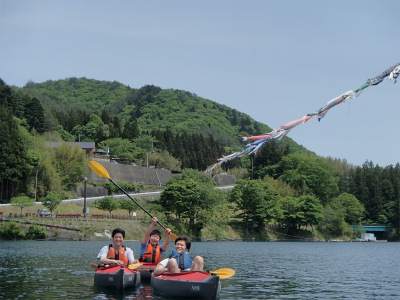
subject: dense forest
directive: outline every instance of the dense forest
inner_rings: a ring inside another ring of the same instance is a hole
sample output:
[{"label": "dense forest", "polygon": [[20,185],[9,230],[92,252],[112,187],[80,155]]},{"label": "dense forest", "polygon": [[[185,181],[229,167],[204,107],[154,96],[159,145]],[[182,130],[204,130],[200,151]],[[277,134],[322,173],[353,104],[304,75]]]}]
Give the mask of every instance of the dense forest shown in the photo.
[{"label": "dense forest", "polygon": [[[150,85],[135,89],[117,82],[109,82],[77,78],[39,83],[28,82],[23,88],[9,86],[0,79],[0,203],[7,203],[19,195],[42,200],[51,192],[57,192],[65,199],[73,194],[87,167],[86,155],[77,148],[72,148],[66,145],[53,149],[46,147],[45,141],[95,141],[96,148],[109,149],[111,156],[123,162],[139,163],[148,155],[151,165],[177,170],[193,169],[201,172],[213,165],[218,157],[243,149],[242,136],[255,135],[272,130],[266,125],[255,121],[248,115],[186,91],[165,89]],[[399,231],[400,225],[400,164],[383,167],[367,161],[361,166],[348,165],[345,159],[322,158],[309,151],[286,136],[280,142],[270,141],[255,155],[244,157],[225,164],[217,172],[228,172],[239,179],[235,189],[225,197],[229,204],[225,203],[219,213],[231,211],[230,219],[238,220],[244,231],[260,229],[271,221],[286,225],[288,230],[317,225],[331,236],[345,235],[348,224],[356,224],[360,222],[388,224]],[[171,209],[171,201],[168,197],[169,185],[158,204]],[[180,183],[182,191],[197,186],[192,181],[190,186],[187,181]],[[219,198],[213,193],[203,192],[204,199],[208,197]],[[190,219],[191,229],[195,228],[195,220]],[[183,219],[188,214],[176,212]],[[212,209],[201,206],[198,211]]]}]

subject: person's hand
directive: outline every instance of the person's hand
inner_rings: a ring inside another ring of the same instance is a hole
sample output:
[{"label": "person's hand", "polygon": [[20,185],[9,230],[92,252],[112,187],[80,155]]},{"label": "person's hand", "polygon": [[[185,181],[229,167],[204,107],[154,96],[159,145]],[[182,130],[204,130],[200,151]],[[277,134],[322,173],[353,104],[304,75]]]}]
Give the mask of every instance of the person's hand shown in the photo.
[{"label": "person's hand", "polygon": [[166,234],[170,234],[171,233],[171,229],[167,228],[166,227],[165,232]]},{"label": "person's hand", "polygon": [[156,224],[158,221],[159,220],[155,217],[153,217],[152,220],[153,224]]},{"label": "person's hand", "polygon": [[135,264],[140,262],[139,261],[138,259],[134,259],[133,263]]}]

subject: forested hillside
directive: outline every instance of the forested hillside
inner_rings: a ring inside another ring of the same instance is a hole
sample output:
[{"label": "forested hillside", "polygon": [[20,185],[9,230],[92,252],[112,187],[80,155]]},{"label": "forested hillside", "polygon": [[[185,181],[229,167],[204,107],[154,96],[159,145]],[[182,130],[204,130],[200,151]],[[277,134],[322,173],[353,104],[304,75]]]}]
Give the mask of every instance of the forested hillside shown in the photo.
[{"label": "forested hillside", "polygon": [[[67,124],[66,119],[73,118],[80,119],[93,112],[102,117],[103,121],[107,124],[116,116],[121,128],[126,124],[135,121],[140,131],[163,130],[169,129],[174,134],[202,134],[206,136],[210,135],[224,146],[236,146],[243,147],[241,140],[242,136],[258,134],[272,130],[266,125],[255,121],[249,116],[228,107],[206,99],[186,91],[169,89],[165,90],[155,86],[149,85],[136,89],[131,88],[117,82],[109,82],[99,81],[83,78],[70,78],[65,80],[47,81],[43,83],[27,83],[21,91],[31,96],[40,99],[45,110],[47,109],[52,113],[48,118],[56,117],[57,121],[68,131],[72,130],[74,124]],[[288,138],[283,142],[291,145],[293,152],[305,152],[305,149]],[[95,142],[101,142],[94,137]],[[83,137],[88,140],[92,137]]]},{"label": "forested hillside", "polygon": [[[137,89],[125,86],[117,82],[107,82],[78,78],[38,83],[29,82],[23,88],[9,87],[0,79],[0,202],[16,202],[34,198],[43,201],[55,193],[62,198],[71,197],[84,176],[87,166],[85,152],[65,144],[55,149],[47,148],[45,141],[95,141],[96,148],[109,149],[110,157],[122,163],[141,164],[181,171],[191,169],[202,172],[215,163],[219,157],[243,149],[242,136],[257,135],[271,130],[267,125],[254,121],[250,116],[187,91],[160,88],[152,85],[147,85]],[[175,214],[180,218],[193,217],[194,198],[200,203],[196,212],[200,220],[189,219],[192,231],[196,236],[204,224],[221,224],[214,228],[215,235],[228,220],[239,222],[245,235],[251,232],[261,233],[265,225],[272,222],[286,225],[287,232],[309,226],[318,225],[324,236],[349,236],[352,229],[347,225],[362,222],[389,224],[399,235],[400,223],[400,165],[382,167],[367,161],[361,166],[348,165],[345,159],[321,158],[286,137],[279,141],[273,140],[265,144],[256,155],[245,156],[223,164],[217,172],[228,172],[241,180],[231,194],[225,196],[208,191],[212,184],[203,191],[197,175],[191,180],[184,176],[180,182],[168,187],[171,197],[163,196],[159,205],[165,206],[161,211],[176,209],[180,204],[184,205]],[[173,202],[181,197],[182,204]]]}]

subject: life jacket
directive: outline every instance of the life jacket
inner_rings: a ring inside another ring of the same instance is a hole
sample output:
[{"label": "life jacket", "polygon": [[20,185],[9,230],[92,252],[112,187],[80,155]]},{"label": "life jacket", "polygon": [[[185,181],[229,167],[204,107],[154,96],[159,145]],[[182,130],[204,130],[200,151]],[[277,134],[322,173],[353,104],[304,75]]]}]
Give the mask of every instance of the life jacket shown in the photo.
[{"label": "life jacket", "polygon": [[173,250],[171,255],[170,258],[174,258],[177,260],[178,266],[181,270],[189,269],[191,267],[192,263],[191,257],[190,256],[188,252],[186,251],[182,253],[180,253],[175,250]]},{"label": "life jacket", "polygon": [[159,245],[157,245],[154,247],[152,246],[150,242],[148,242],[147,247],[145,251],[139,259],[140,262],[154,263],[158,264],[162,259],[161,253],[161,249]]},{"label": "life jacket", "polygon": [[120,250],[119,251],[115,251],[115,249],[113,246],[113,244],[110,244],[107,258],[109,259],[120,260],[126,265],[129,263],[128,258],[126,255],[126,247],[123,245],[122,245]]}]

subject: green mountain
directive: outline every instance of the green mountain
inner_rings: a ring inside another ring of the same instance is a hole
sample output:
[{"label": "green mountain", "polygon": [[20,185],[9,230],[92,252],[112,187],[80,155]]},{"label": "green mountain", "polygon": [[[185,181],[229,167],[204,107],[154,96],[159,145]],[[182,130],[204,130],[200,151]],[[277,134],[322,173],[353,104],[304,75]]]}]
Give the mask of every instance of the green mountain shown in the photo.
[{"label": "green mountain", "polygon": [[[175,134],[196,134],[211,135],[224,146],[242,148],[246,145],[242,141],[242,136],[258,135],[271,131],[270,127],[254,120],[248,115],[211,100],[205,99],[191,92],[180,90],[164,89],[151,85],[147,85],[137,89],[131,88],[116,81],[112,82],[83,78],[66,78],[68,79],[54,81],[50,80],[42,83],[29,82],[21,89],[26,93],[39,99],[47,112],[51,111],[55,115],[60,112],[82,110],[88,113],[93,112],[100,114],[106,112],[112,117],[117,116],[122,125],[136,119],[140,131],[162,130],[169,129]],[[285,145],[289,145],[292,151],[300,153],[307,151],[303,146],[299,145],[289,138],[285,137],[281,142]],[[53,119],[49,115],[46,119]]]}]

